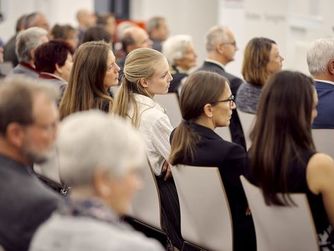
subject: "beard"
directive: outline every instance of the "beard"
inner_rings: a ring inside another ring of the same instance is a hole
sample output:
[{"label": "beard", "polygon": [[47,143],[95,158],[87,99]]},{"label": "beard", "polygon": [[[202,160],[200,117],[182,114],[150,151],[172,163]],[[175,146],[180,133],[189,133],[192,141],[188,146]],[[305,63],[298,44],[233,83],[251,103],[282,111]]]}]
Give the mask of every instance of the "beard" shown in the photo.
[{"label": "beard", "polygon": [[55,147],[52,147],[48,150],[41,151],[37,151],[28,147],[24,147],[23,150],[23,152],[27,159],[31,161],[30,162],[37,164],[42,164],[46,162],[51,158],[54,148]]}]

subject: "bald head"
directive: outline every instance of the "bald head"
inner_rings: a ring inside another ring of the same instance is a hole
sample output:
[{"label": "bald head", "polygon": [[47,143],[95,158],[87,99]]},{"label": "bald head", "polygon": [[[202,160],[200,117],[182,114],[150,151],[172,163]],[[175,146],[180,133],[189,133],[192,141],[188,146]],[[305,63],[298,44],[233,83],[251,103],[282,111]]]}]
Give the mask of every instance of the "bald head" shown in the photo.
[{"label": "bald head", "polygon": [[151,48],[152,44],[152,42],[149,38],[147,32],[143,29],[139,27],[133,26],[134,27],[130,27],[125,30],[123,35],[122,42],[124,50],[128,53],[135,49],[140,48]]}]

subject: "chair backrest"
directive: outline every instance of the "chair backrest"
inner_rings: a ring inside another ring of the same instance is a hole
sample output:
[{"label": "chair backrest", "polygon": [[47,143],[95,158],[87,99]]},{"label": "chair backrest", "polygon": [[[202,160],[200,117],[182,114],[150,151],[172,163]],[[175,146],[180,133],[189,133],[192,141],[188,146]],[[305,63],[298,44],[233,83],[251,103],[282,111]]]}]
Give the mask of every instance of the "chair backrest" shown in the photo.
[{"label": "chair backrest", "polygon": [[184,239],[192,243],[209,250],[233,250],[232,221],[228,202],[219,172],[218,168],[214,167],[203,167],[182,165],[172,166],[172,172],[176,187],[179,199],[181,212],[181,232]]},{"label": "chair backrest", "polygon": [[130,211],[129,215],[147,224],[160,230],[162,230],[161,223],[160,204],[160,200],[159,193],[155,178],[148,161],[147,160],[147,165],[143,169],[143,173],[142,177],[143,181],[143,188],[135,194],[134,198],[132,202],[132,207]]},{"label": "chair backrest", "polygon": [[334,149],[333,145],[334,139],[334,129],[312,129],[312,134],[313,138],[317,151],[328,154],[329,155],[333,158],[334,158]]},{"label": "chair backrest", "polygon": [[168,94],[160,95],[155,95],[153,99],[165,109],[168,116],[170,120],[171,124],[174,128],[178,126],[181,122],[182,121],[182,117],[179,104],[178,98],[176,93],[166,93]]},{"label": "chair backrest", "polygon": [[316,233],[308,202],[305,194],[291,194],[291,198],[297,206],[284,206],[266,205],[262,192],[259,188],[253,185],[244,177],[240,176],[241,181],[244,189],[253,218],[256,233],[257,251],[284,251],[297,250],[310,251],[319,250]]},{"label": "chair backrest", "polygon": [[246,142],[246,146],[248,150],[251,144],[251,143],[249,135],[251,130],[253,127],[255,122],[256,116],[255,114],[246,113],[239,110],[237,110],[240,120],[244,134]]},{"label": "chair backrest", "polygon": [[227,141],[232,142],[231,135],[229,127],[217,127],[215,130],[216,133],[222,138]]}]

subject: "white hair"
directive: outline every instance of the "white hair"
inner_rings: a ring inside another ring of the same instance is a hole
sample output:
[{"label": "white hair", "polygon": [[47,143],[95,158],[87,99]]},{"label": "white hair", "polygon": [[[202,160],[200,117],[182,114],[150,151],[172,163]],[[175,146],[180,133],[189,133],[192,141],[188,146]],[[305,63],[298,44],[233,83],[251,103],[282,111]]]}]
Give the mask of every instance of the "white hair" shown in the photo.
[{"label": "white hair", "polygon": [[60,175],[61,179],[68,185],[73,187],[78,186],[90,186],[96,168],[104,170],[114,177],[124,177],[130,170],[142,167],[146,160],[145,148],[144,141],[137,130],[132,127],[130,123],[119,117],[101,112],[102,111],[92,110],[72,114],[64,119],[60,126],[57,144],[59,153]]},{"label": "white hair", "polygon": [[317,74],[326,72],[329,61],[334,59],[334,39],[332,38],[323,38],[313,41],[307,52],[307,62],[309,70],[309,72],[313,75],[317,75]]},{"label": "white hair", "polygon": [[175,61],[182,58],[186,52],[188,48],[192,45],[192,37],[188,35],[176,35],[168,38],[163,44],[162,48],[162,52],[166,57],[170,65],[175,65]]},{"label": "white hair", "polygon": [[228,39],[227,32],[228,28],[224,26],[215,26],[211,27],[206,35],[206,49],[208,52],[212,51],[216,49],[217,44],[224,42],[226,42]]}]

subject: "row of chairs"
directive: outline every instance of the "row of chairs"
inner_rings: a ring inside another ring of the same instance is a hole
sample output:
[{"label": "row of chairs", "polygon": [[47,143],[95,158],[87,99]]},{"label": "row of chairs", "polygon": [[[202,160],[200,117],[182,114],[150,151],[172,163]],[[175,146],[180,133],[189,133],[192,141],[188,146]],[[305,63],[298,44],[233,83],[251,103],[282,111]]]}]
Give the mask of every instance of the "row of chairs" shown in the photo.
[{"label": "row of chairs", "polygon": [[[197,250],[228,251],[233,250],[233,231],[231,214],[223,183],[217,167],[196,167],[184,165],[177,165],[172,168],[172,172],[176,186],[179,198],[181,214],[181,232],[185,241],[183,250],[187,250],[187,246]],[[293,194],[291,197],[297,205],[292,207],[270,206],[266,205],[261,190],[249,182],[241,175],[241,180],[252,214],[255,226],[256,234],[257,250],[262,251],[279,251],[299,250],[308,251],[319,250],[317,243],[316,233],[312,218],[310,209],[305,194]],[[164,233],[161,223],[160,208],[160,200],[157,185],[149,165],[145,170],[144,180],[145,184],[145,188],[135,196],[133,207],[130,216],[155,229],[161,233]]]},{"label": "row of chairs", "polygon": [[[156,95],[155,99],[160,105],[166,109],[166,112],[170,119],[172,126],[174,127],[178,126],[182,119],[178,98],[175,93],[169,93],[164,95]],[[312,133],[315,144],[318,151],[328,154],[334,159],[334,147],[331,146],[334,141],[334,129],[313,129]],[[254,124],[256,117],[254,114],[247,113],[237,110],[241,123],[243,130],[245,136],[247,149],[249,149],[251,142],[249,136],[251,130]],[[226,140],[231,142],[231,135],[229,129],[226,127],[222,127],[220,128],[216,128],[216,133]]]}]

